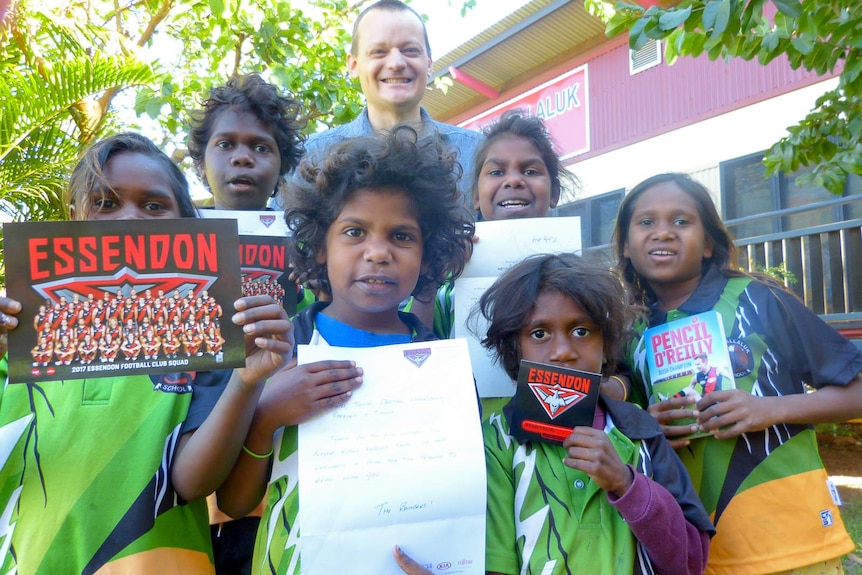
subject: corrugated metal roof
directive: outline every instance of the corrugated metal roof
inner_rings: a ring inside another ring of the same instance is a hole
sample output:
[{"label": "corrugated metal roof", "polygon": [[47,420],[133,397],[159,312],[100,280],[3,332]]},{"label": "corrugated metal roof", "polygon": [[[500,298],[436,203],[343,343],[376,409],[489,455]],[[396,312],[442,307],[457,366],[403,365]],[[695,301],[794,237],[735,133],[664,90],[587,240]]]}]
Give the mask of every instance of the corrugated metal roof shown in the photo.
[{"label": "corrugated metal roof", "polygon": [[[607,41],[604,34],[605,24],[585,11],[583,3],[576,0],[534,0],[434,62],[432,78],[448,75],[448,67],[454,66],[502,93],[515,87],[527,79],[538,75]],[[422,103],[434,118],[445,121],[488,101],[486,97],[456,82],[444,94],[441,90],[428,88]]]}]

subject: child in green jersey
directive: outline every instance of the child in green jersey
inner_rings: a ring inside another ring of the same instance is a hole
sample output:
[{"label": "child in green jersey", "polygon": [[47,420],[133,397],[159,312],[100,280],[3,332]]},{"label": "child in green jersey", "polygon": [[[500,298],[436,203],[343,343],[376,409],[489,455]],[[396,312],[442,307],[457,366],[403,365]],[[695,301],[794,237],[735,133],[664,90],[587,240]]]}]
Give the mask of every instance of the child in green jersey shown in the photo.
[{"label": "child in green jersey", "polygon": [[[775,282],[740,272],[733,239],[723,224],[707,189],[685,174],[657,174],[634,187],[621,204],[614,238],[620,269],[633,294],[648,306],[649,316],[636,325],[637,334],[628,358],[633,375],[633,399],[644,407],[652,392],[642,335],[648,327],[715,309],[722,316],[736,387],[706,393],[695,404],[692,396],[671,398],[648,407],[668,438],[672,439],[716,528],[706,573],[717,575],[751,575],[769,573],[841,573],[840,556],[855,547],[845,530],[817,450],[812,423],[842,421],[862,415],[862,353]],[[711,433],[711,437],[681,439],[697,429]],[[697,417],[695,425],[672,425],[682,417]],[[807,394],[808,386],[818,390]]]},{"label": "child in green jersey", "polygon": [[[25,384],[5,384],[0,399],[0,504],[5,518],[0,529],[2,571],[29,574],[120,572],[127,574],[212,574],[213,565],[204,497],[221,484],[241,449],[251,417],[266,378],[283,364],[293,351],[293,333],[285,312],[271,298],[258,296],[237,300],[232,321],[243,327],[247,354],[246,367],[234,370],[175,374],[160,376],[139,375]],[[103,140],[89,149],[71,175],[69,193],[71,218],[80,220],[196,217],[185,179],[177,167],[147,139],[136,134],[121,134]],[[0,336],[17,326],[20,303],[0,297]],[[5,358],[0,371],[6,372]]]},{"label": "child in green jersey", "polygon": [[[287,200],[286,218],[292,233],[290,245],[292,260],[331,296],[331,301],[318,302],[293,318],[297,343],[346,347],[371,347],[437,339],[413,314],[400,312],[399,305],[411,294],[443,280],[449,272],[459,274],[466,261],[467,246],[473,231],[468,211],[460,206],[452,158],[435,138],[420,139],[412,128],[402,127],[384,136],[350,139],[334,147],[321,164],[304,164],[303,179]],[[257,454],[243,453],[228,480],[218,491],[220,508],[239,517],[255,506],[266,491],[267,505],[258,534],[253,573],[300,574],[301,529],[299,524],[300,492],[303,484],[298,477],[298,424],[318,413],[345,404],[362,381],[362,369],[351,361],[321,361],[290,368],[266,385],[245,445]]]},{"label": "child in green jersey", "polygon": [[[561,445],[517,440],[511,433],[511,406],[491,413],[483,426],[488,477],[486,571],[490,574],[546,573],[550,574],[579,573],[690,575],[703,573],[712,527],[683,468],[655,421],[639,407],[600,395],[592,426],[577,426]],[[634,310],[626,304],[622,284],[607,268],[572,254],[531,256],[507,270],[480,298],[477,310],[489,323],[482,345],[489,348],[510,377],[516,380],[521,359],[596,373],[607,373],[616,365]]]}]

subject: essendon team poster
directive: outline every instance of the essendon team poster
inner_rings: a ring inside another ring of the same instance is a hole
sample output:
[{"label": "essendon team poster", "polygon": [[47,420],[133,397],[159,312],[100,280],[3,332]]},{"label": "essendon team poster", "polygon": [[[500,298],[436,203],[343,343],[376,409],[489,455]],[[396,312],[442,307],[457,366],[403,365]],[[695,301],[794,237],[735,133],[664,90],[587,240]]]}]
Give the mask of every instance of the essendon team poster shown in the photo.
[{"label": "essendon team poster", "polygon": [[171,219],[167,220],[85,221],[4,224],[8,296],[23,303],[18,327],[9,334],[9,383],[104,377],[126,374],[211,370],[244,366],[243,331],[230,320],[234,301],[240,297],[240,272],[236,221],[230,220]]},{"label": "essendon team poster", "polygon": [[261,295],[270,295],[282,304],[289,317],[295,316],[298,300],[302,297],[301,288],[289,279],[290,270],[287,259],[287,240],[289,233],[283,212],[269,211],[239,211],[202,209],[200,213],[206,218],[236,219],[239,233],[239,249],[242,274],[242,296]]}]

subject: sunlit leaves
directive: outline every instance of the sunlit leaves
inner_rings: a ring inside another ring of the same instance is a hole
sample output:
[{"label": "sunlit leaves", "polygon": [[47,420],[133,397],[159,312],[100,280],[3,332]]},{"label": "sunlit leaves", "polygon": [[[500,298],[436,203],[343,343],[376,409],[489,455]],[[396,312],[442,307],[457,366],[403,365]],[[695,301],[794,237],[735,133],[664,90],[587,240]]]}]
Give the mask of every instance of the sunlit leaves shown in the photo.
[{"label": "sunlit leaves", "polygon": [[653,6],[648,9],[629,3],[617,2],[615,15],[607,23],[606,33],[612,36],[629,30],[629,47],[639,49],[650,39],[665,39],[665,57],[671,65],[680,56],[698,56],[705,51],[710,59],[737,57],[766,64],[783,55],[792,68],[802,68],[824,75],[840,69],[839,86],[823,98],[800,124],[789,129],[789,136],[778,142],[764,160],[770,172],[780,170],[791,172],[802,166],[816,166],[810,176],[813,182],[835,192],[841,190],[847,174],[862,171],[862,121],[853,122],[862,116],[862,13],[856,0],[683,0],[675,6],[665,9]]}]

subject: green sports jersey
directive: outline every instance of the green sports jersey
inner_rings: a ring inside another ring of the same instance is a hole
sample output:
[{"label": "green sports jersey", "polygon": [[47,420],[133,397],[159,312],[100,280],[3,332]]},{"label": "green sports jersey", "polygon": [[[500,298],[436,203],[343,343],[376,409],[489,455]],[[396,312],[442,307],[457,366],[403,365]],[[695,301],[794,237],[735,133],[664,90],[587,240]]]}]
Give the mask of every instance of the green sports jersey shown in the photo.
[{"label": "green sports jersey", "polygon": [[[637,543],[632,533],[601,489],[583,472],[569,468],[563,462],[567,452],[563,447],[541,443],[518,444],[509,434],[508,423],[500,413],[493,413],[483,425],[486,456],[488,500],[486,535],[486,571],[505,573],[559,574],[572,573],[612,573],[629,574],[634,572]],[[637,465],[639,447],[614,428],[608,433],[613,445],[625,463]]]},{"label": "green sports jersey", "polygon": [[683,468],[652,417],[634,405],[601,397],[599,421],[620,459],[638,471],[629,493],[614,501],[589,475],[565,465],[566,449],[561,446],[534,442],[519,443],[510,435],[508,417],[501,412],[493,412],[483,424],[487,473],[486,571],[509,574],[562,575],[579,573],[656,575],[660,566],[675,573],[700,574],[705,561],[707,543],[712,526]]},{"label": "green sports jersey", "polygon": [[[136,376],[5,385],[0,396],[0,495],[3,515],[0,525],[3,573],[54,575],[64,573],[181,574],[210,574],[213,570],[205,500],[188,503],[179,500],[170,483],[170,468],[181,433],[197,425],[210,406],[195,405],[196,423],[187,421],[193,401],[193,381],[206,379],[214,387],[201,394],[201,402],[209,404],[218,396],[222,378],[212,375],[229,371],[165,376]],[[5,359],[0,368],[5,379]]]},{"label": "green sports jersey", "polygon": [[[697,439],[678,453],[716,527],[706,572],[711,575],[749,575],[780,572],[834,558],[854,549],[827,484],[827,476],[818,453],[814,431],[809,425],[779,423],[767,429],[721,440],[710,437]],[[649,320],[636,326],[639,335],[629,353],[634,399],[643,405],[652,393],[641,336],[647,327],[713,309],[721,313],[737,387],[758,396],[775,397],[806,393],[805,384],[817,389],[829,385],[847,385],[862,369],[862,354],[793,296],[749,278],[728,278],[710,267],[693,295],[681,307],[664,314],[655,308]]]}]

